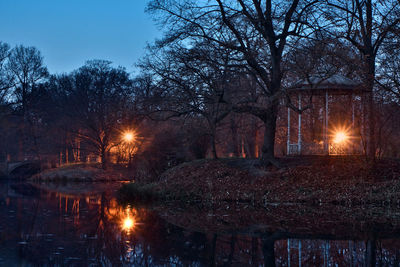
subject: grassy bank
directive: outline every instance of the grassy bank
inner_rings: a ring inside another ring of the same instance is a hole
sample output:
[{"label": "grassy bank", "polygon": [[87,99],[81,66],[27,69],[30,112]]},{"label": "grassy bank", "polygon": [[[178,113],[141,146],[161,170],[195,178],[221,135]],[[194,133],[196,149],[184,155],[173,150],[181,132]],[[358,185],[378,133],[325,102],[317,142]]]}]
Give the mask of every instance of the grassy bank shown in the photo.
[{"label": "grassy bank", "polygon": [[143,199],[164,201],[165,200],[176,200],[212,203],[224,201],[233,202],[243,202],[262,205],[266,203],[298,203],[315,204],[324,203],[350,205],[367,204],[400,204],[400,162],[396,160],[380,160],[373,165],[365,163],[362,158],[354,157],[300,157],[282,160],[286,167],[282,169],[260,169],[253,166],[251,161],[225,160],[201,160],[183,164],[169,170],[162,175],[159,182],[150,185],[142,184],[135,185],[131,184],[125,185],[120,191],[121,198],[138,200]]},{"label": "grassy bank", "polygon": [[107,170],[103,170],[100,164],[81,164],[70,164],[61,166],[57,168],[48,169],[41,172],[37,174],[30,178],[31,181],[50,181],[54,182],[58,181],[67,182],[95,182],[99,181],[104,182],[126,180],[130,180],[132,179],[129,175],[128,171],[124,168],[116,165],[114,166],[110,166]]}]

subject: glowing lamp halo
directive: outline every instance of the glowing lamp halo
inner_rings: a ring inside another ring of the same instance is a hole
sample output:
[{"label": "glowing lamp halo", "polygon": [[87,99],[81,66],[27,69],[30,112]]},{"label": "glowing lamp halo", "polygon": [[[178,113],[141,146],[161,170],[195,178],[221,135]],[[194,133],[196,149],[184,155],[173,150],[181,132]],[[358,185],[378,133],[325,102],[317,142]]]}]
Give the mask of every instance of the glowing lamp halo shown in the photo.
[{"label": "glowing lamp halo", "polygon": [[340,131],[341,132],[336,132],[334,136],[333,142],[337,144],[345,142],[349,139],[349,135],[348,137],[347,133]]},{"label": "glowing lamp halo", "polygon": [[127,217],[123,220],[122,228],[123,230],[128,231],[130,230],[134,227],[135,223],[133,218]]},{"label": "glowing lamp halo", "polygon": [[346,144],[350,141],[351,137],[350,131],[349,127],[337,127],[332,130],[331,139],[334,144],[338,145],[342,145]]},{"label": "glowing lamp halo", "polygon": [[123,133],[123,140],[129,143],[133,141],[134,141],[135,137],[135,133],[132,131],[127,131]]},{"label": "glowing lamp halo", "polygon": [[121,230],[122,231],[128,233],[126,234],[132,233],[135,229],[137,224],[136,211],[135,209],[131,209],[129,206],[123,210],[120,211],[119,226]]}]

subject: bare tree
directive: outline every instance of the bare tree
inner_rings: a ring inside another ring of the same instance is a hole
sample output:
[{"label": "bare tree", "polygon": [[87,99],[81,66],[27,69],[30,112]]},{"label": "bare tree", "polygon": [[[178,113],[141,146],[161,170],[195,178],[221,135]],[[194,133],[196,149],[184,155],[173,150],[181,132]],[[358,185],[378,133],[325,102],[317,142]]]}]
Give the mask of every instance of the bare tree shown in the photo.
[{"label": "bare tree", "polygon": [[230,73],[228,62],[227,54],[217,50],[208,43],[198,43],[189,48],[177,45],[172,45],[167,48],[161,49],[153,49],[151,54],[141,64],[142,69],[152,75],[155,80],[158,80],[157,85],[154,89],[158,90],[159,94],[152,94],[152,98],[148,98],[153,104],[159,102],[158,107],[149,113],[162,113],[164,119],[180,116],[191,116],[195,119],[199,116],[206,121],[211,139],[211,147],[214,158],[217,158],[216,144],[215,141],[218,123],[228,115],[231,109],[222,99],[228,86]]},{"label": "bare tree", "polygon": [[395,38],[384,44],[383,54],[379,62],[380,67],[377,71],[376,80],[375,80],[379,87],[381,89],[387,93],[388,100],[391,100],[396,103],[400,106],[400,34],[400,30]]},{"label": "bare tree", "polygon": [[8,58],[6,68],[9,76],[14,82],[10,97],[10,101],[16,108],[17,113],[22,117],[22,123],[20,124],[19,153],[19,157],[20,159],[33,156],[39,157],[36,134],[33,129],[37,119],[31,110],[33,99],[36,98],[38,91],[38,84],[45,81],[48,74],[47,68],[43,65],[43,58],[39,50],[34,47],[26,47],[19,45],[12,49]]},{"label": "bare tree", "polygon": [[87,62],[84,66],[71,74],[70,81],[64,81],[66,88],[63,98],[65,102],[61,104],[64,108],[63,111],[69,116],[76,126],[70,129],[74,135],[79,137],[90,145],[94,153],[100,156],[103,168],[106,168],[108,160],[107,156],[111,148],[119,143],[123,130],[121,127],[128,116],[129,108],[132,98],[131,90],[132,88],[132,82],[124,68],[112,68],[111,62],[102,60],[93,60]]},{"label": "bare tree", "polygon": [[25,116],[28,109],[28,98],[30,93],[34,90],[37,83],[41,81],[48,76],[48,72],[46,68],[43,63],[43,58],[39,50],[34,47],[26,47],[19,45],[12,49],[8,61],[7,68],[10,73],[13,77],[16,84],[14,89],[13,94],[17,103],[21,106],[23,116]]},{"label": "bare tree", "polygon": [[322,81],[330,77],[335,74],[341,74],[348,77],[357,77],[360,73],[358,63],[359,63],[359,59],[354,48],[349,44],[342,40],[323,34],[318,34],[313,38],[300,40],[287,54],[284,67],[286,71],[285,80],[285,87],[290,88],[293,84],[295,87],[299,80],[307,81],[311,84],[310,78],[311,79],[318,77]]},{"label": "bare tree", "polygon": [[280,1],[264,0],[258,1],[230,0],[226,1],[218,0],[203,2],[187,0],[154,0],[149,3],[148,10],[156,14],[161,13],[158,20],[167,27],[166,35],[161,43],[178,42],[189,44],[194,40],[206,40],[235,52],[230,55],[245,63],[248,68],[257,78],[259,85],[259,93],[256,98],[234,106],[237,112],[248,112],[260,118],[265,123],[264,142],[262,149],[262,160],[263,164],[275,163],[274,150],[275,132],[279,100],[285,92],[282,88],[282,80],[283,76],[282,63],[283,57],[286,51],[288,42],[294,41],[303,33],[307,33],[306,28],[312,18],[312,10],[317,1],[298,0],[288,1]]},{"label": "bare tree", "polygon": [[5,104],[9,91],[13,86],[13,78],[9,73],[6,68],[7,61],[10,54],[10,46],[6,43],[0,41],[0,104]]},{"label": "bare tree", "polygon": [[377,60],[382,46],[386,40],[390,39],[395,29],[399,26],[400,20],[400,3],[396,0],[381,1],[375,0],[367,0],[363,1],[357,0],[326,0],[328,17],[334,24],[333,31],[335,35],[348,41],[357,49],[362,59],[363,67],[363,78],[366,90],[370,92],[367,99],[368,105],[369,130],[368,139],[369,146],[367,151],[370,158],[375,158],[376,150],[375,121],[376,121],[374,109],[374,96],[373,92],[375,84],[376,66]]}]

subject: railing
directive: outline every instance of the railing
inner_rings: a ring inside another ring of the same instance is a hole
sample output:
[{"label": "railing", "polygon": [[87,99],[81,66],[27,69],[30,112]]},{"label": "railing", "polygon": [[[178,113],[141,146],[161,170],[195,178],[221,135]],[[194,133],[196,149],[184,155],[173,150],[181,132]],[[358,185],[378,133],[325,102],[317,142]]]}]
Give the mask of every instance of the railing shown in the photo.
[{"label": "railing", "polygon": [[324,144],[322,143],[302,143],[302,154],[315,155],[321,155],[326,154],[325,150],[324,149]]},{"label": "railing", "polygon": [[329,145],[329,154],[332,155],[344,155],[349,154],[346,148],[343,144],[337,144],[333,143]]},{"label": "railing", "polygon": [[342,144],[330,143],[328,147],[328,152],[324,147],[324,143],[301,143],[301,151],[298,143],[294,143],[292,144],[288,144],[288,155],[301,155],[299,154],[308,155],[326,155],[329,151],[329,155],[353,155],[362,154],[362,150],[361,147],[355,144],[351,145],[352,144]]},{"label": "railing", "polygon": [[298,144],[289,144],[288,148],[289,147],[288,155],[296,155],[300,154],[299,148]]},{"label": "railing", "polygon": [[332,155],[359,155],[363,153],[361,146],[341,144],[339,144],[333,143],[329,145],[329,154]]}]

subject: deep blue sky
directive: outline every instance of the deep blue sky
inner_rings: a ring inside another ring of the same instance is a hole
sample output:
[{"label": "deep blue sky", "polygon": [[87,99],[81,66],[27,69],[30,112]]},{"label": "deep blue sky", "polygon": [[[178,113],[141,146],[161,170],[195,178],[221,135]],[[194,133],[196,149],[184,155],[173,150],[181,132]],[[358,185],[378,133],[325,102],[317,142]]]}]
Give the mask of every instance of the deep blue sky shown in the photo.
[{"label": "deep blue sky", "polygon": [[0,0],[0,40],[11,45],[22,44],[26,46],[34,46],[38,48],[44,57],[44,61],[51,73],[69,72],[83,65],[86,60],[93,59],[105,59],[127,68],[128,72],[134,70],[134,63],[143,55],[146,42],[152,42],[156,37],[161,35],[149,14],[144,13],[147,0]]}]

